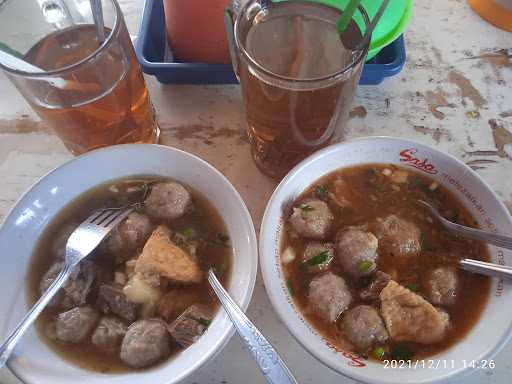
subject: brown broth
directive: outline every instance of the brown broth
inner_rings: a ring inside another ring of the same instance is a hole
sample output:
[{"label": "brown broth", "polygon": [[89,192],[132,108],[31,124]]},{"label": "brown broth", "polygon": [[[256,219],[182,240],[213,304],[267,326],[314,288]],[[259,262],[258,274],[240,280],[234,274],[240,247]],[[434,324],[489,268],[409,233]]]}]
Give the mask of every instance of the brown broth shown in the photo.
[{"label": "brown broth", "polygon": [[[75,227],[88,217],[94,209],[121,206],[140,200],[144,191],[127,193],[130,190],[139,189],[145,183],[155,181],[170,181],[160,177],[142,176],[116,180],[99,186],[83,194],[66,206],[48,226],[40,238],[29,269],[27,282],[28,286],[29,303],[34,303],[39,297],[39,284],[43,276],[55,260],[55,243],[61,233],[70,227]],[[227,284],[230,274],[232,252],[228,243],[218,240],[218,234],[226,235],[227,231],[221,216],[214,206],[200,193],[187,187],[192,194],[195,207],[194,211],[178,219],[167,222],[151,220],[154,225],[165,224],[173,231],[180,232],[187,228],[192,228],[204,238],[212,240],[198,250],[199,263],[202,270],[206,271],[211,267],[215,268],[223,285]],[[54,316],[63,311],[47,307],[36,321],[36,328],[41,339],[62,358],[83,368],[99,372],[109,373],[130,370],[121,360],[118,353],[110,354],[95,346],[87,340],[77,344],[65,343],[50,339],[44,331]],[[218,310],[218,301],[205,278],[201,283],[193,285],[197,298],[197,303]],[[100,246],[91,257],[94,263],[101,263],[106,269],[115,267],[104,262]],[[87,303],[94,304],[96,298],[93,291],[87,298]],[[172,348],[171,358],[181,350],[175,344]],[[111,190],[114,185],[118,188],[118,193]]]},{"label": "brown broth", "polygon": [[[371,222],[376,218],[391,214],[395,214],[412,222],[418,226],[424,239],[421,253],[412,263],[409,259],[405,263],[397,264],[397,259],[380,251],[376,269],[396,276],[395,280],[401,285],[416,284],[418,292],[421,296],[427,271],[437,266],[456,265],[461,258],[470,258],[489,262],[490,257],[485,245],[479,242],[456,237],[448,233],[436,222],[429,222],[425,210],[414,202],[418,199],[431,201],[439,205],[442,214],[461,224],[477,228],[477,223],[460,202],[444,186],[439,186],[433,191],[428,188],[434,182],[429,177],[412,170],[385,164],[372,164],[347,168],[332,173],[320,179],[310,187],[296,200],[295,205],[308,198],[319,197],[317,186],[325,186],[332,191],[335,179],[342,177],[346,184],[341,193],[352,203],[351,208],[341,209],[331,201],[327,203],[336,216],[334,229],[326,241],[334,242],[336,230],[348,226]],[[438,353],[452,346],[463,338],[478,321],[490,294],[490,278],[459,270],[458,274],[459,278],[459,294],[453,306],[442,307],[450,314],[450,326],[441,342],[429,345],[407,343],[415,359],[424,358]],[[287,221],[281,244],[281,252],[291,245],[295,251],[297,256],[293,262],[283,266],[288,286],[296,304],[313,327],[339,348],[344,349],[349,345],[336,324],[328,323],[314,313],[308,310],[308,301],[307,296],[309,283],[314,275],[301,267],[302,255],[307,239],[289,237],[290,225]],[[390,178],[381,172],[386,168],[392,170],[403,170],[409,173],[407,184],[398,184],[400,191],[393,190]],[[345,278],[352,292],[362,289],[361,282]],[[334,265],[331,269],[335,274],[346,277],[335,257]],[[361,301],[354,293],[351,307],[368,302]]]}]

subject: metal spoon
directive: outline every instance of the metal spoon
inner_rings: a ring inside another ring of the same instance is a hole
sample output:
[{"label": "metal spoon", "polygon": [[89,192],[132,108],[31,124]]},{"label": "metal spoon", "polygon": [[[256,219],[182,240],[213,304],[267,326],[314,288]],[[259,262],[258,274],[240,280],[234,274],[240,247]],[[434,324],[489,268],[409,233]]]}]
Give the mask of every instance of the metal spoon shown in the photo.
[{"label": "metal spoon", "polygon": [[451,232],[467,238],[484,242],[508,249],[512,249],[512,237],[503,235],[495,234],[485,231],[468,227],[448,221],[448,220],[441,216],[437,209],[428,203],[422,200],[418,200],[418,203],[429,210],[432,215],[447,229]]},{"label": "metal spoon", "polygon": [[92,13],[94,22],[96,27],[98,41],[99,41],[100,45],[106,40],[103,14],[103,13],[101,0],[90,0],[91,8]]},{"label": "metal spoon", "polygon": [[[464,226],[450,221],[441,216],[437,209],[428,203],[422,200],[417,200],[419,204],[428,209],[431,214],[439,221],[444,228],[453,233],[464,237],[492,244],[503,248],[512,249],[512,237],[490,233],[485,231]],[[470,259],[461,259],[459,266],[463,269],[472,272],[493,277],[504,278],[502,279],[512,280],[512,267]]]},{"label": "metal spoon", "polygon": [[296,380],[280,356],[251,321],[247,317],[225,290],[215,275],[211,268],[208,273],[208,280],[224,309],[228,315],[242,340],[247,346],[253,357],[256,361],[267,382],[271,384],[297,384]]},{"label": "metal spoon", "polygon": [[377,25],[389,2],[389,0],[383,0],[378,10],[374,16],[366,30],[362,39],[358,42],[354,41],[347,37],[345,33],[342,33],[341,38],[345,47],[354,51],[358,51],[362,49],[368,42],[371,38],[373,31]]}]

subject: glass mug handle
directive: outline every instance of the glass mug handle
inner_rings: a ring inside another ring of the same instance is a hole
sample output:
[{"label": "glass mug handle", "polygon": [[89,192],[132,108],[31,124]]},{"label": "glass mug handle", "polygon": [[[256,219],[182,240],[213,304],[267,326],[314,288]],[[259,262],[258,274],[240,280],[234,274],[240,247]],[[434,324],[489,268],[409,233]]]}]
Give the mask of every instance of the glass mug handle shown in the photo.
[{"label": "glass mug handle", "polygon": [[225,8],[224,15],[224,19],[230,55],[234,72],[239,82],[240,81],[239,72],[239,64],[238,53],[235,42],[234,31],[234,21],[240,6],[239,1],[235,0]]}]

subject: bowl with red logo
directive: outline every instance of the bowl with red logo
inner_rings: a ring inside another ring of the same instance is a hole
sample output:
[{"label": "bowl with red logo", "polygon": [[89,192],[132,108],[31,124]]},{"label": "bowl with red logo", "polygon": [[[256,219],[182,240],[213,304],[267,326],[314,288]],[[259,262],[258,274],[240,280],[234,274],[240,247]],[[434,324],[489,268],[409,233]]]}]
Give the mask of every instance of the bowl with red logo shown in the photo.
[{"label": "bowl with red logo", "polygon": [[[445,187],[471,214],[480,228],[495,233],[512,234],[512,219],[506,207],[482,178],[457,158],[433,148],[413,141],[387,137],[372,137],[353,140],[330,146],[313,154],[295,167],[281,182],[269,200],[261,225],[259,246],[260,264],[267,293],[275,310],[291,333],[307,351],[323,363],[338,372],[360,382],[381,384],[402,383],[439,383],[473,372],[482,367],[490,369],[496,366],[493,358],[512,337],[512,315],[503,309],[512,306],[512,285],[508,285],[497,279],[492,279],[487,301],[477,321],[466,335],[452,346],[422,360],[411,360],[395,365],[369,358],[342,347],[320,331],[308,321],[295,301],[283,264],[285,255],[283,237],[291,210],[291,205],[301,194],[322,177],[344,168],[367,164],[391,164],[403,170],[408,170],[428,176],[433,184]],[[492,262],[504,265],[512,265],[512,251],[488,245],[488,252]]]}]

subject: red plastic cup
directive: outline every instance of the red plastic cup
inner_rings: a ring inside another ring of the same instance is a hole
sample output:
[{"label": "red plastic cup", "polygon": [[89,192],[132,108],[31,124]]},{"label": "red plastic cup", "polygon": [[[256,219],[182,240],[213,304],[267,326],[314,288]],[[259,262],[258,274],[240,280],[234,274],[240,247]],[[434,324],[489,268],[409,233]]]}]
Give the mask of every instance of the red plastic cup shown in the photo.
[{"label": "red plastic cup", "polygon": [[229,63],[230,59],[224,23],[224,9],[228,4],[230,0],[164,0],[164,6],[166,26],[169,43],[176,60],[184,62],[200,62],[214,64]]}]

